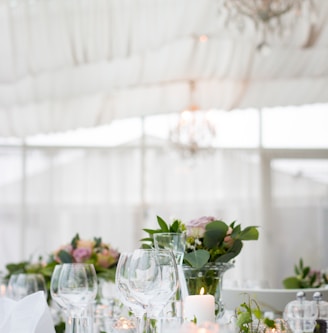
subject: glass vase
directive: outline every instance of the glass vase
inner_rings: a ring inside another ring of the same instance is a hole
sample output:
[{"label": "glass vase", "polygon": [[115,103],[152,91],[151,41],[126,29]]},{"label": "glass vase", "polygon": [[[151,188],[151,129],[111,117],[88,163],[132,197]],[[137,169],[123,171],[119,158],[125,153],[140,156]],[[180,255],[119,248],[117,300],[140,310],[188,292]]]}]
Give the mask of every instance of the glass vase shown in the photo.
[{"label": "glass vase", "polygon": [[[186,291],[188,295],[199,295],[203,293],[213,295],[215,299],[215,319],[217,320],[224,315],[224,303],[222,299],[221,295],[223,276],[225,272],[229,269],[233,267],[233,263],[208,263],[201,268],[195,268],[185,265],[183,266],[183,270],[185,278],[185,284],[187,291]],[[203,291],[200,290],[204,287]]]}]

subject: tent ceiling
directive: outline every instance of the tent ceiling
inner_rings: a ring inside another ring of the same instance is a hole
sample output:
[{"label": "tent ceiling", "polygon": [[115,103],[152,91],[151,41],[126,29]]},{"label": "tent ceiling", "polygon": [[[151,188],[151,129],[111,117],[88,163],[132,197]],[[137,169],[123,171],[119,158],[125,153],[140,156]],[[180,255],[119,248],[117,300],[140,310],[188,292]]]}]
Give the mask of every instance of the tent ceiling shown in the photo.
[{"label": "tent ceiling", "polygon": [[[311,25],[304,14],[288,36],[282,39],[275,38],[270,41],[271,52],[266,56],[256,50],[257,41],[255,29],[250,25],[242,34],[225,26],[226,13],[221,0],[41,0],[0,0],[0,36],[1,48],[0,77],[0,136],[15,136],[22,137],[33,134],[62,131],[83,127],[90,127],[107,123],[113,119],[159,113],[176,112],[186,107],[190,102],[189,80],[195,81],[195,101],[202,108],[215,108],[229,110],[239,108],[328,103],[328,1],[316,0],[317,16],[315,25]],[[209,37],[207,42],[201,42],[198,37],[204,33]]]}]

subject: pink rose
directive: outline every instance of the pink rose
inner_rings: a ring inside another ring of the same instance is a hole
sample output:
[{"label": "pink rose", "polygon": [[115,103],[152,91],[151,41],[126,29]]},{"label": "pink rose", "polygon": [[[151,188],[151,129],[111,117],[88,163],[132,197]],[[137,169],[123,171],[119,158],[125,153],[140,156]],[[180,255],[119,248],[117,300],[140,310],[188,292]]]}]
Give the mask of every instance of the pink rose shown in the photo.
[{"label": "pink rose", "polygon": [[190,237],[197,238],[201,238],[204,236],[205,230],[207,224],[216,220],[216,218],[209,216],[203,216],[203,217],[189,221],[186,226],[187,232],[187,236]]},{"label": "pink rose", "polygon": [[77,263],[81,263],[90,258],[92,251],[88,248],[76,248],[75,250],[74,248],[72,255],[74,259]]}]

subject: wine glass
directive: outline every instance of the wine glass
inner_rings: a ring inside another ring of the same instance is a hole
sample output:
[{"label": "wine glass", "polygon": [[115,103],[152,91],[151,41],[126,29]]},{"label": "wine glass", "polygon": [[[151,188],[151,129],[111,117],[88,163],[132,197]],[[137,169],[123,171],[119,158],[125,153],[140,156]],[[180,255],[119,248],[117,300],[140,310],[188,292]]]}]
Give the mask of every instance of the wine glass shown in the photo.
[{"label": "wine glass", "polygon": [[8,286],[8,296],[14,299],[19,300],[29,295],[39,291],[43,291],[45,298],[47,298],[47,290],[45,282],[43,275],[39,274],[26,273],[16,274],[12,275],[9,281]]},{"label": "wine glass", "polygon": [[51,276],[50,287],[50,294],[53,301],[58,305],[60,309],[66,309],[66,305],[62,299],[61,298],[58,291],[59,279],[60,275],[63,265],[56,265]]},{"label": "wine glass", "polygon": [[187,288],[185,284],[185,279],[183,271],[182,266],[186,243],[186,233],[184,232],[176,233],[178,232],[169,232],[165,233],[155,233],[153,236],[154,245],[157,250],[164,249],[172,251],[175,257],[176,262],[178,271],[179,284],[177,292],[174,299],[163,311],[164,316],[179,317],[182,322],[183,317],[182,312],[183,312],[182,305],[183,294],[187,295]]},{"label": "wine glass", "polygon": [[58,322],[62,320],[61,313],[63,312],[65,313],[67,309],[66,305],[61,298],[58,293],[58,284],[61,271],[63,266],[59,264],[54,267],[54,268],[53,272],[51,276],[50,286],[51,304],[55,304],[56,306],[55,311],[56,309],[55,318]]},{"label": "wine glass", "polygon": [[122,252],[119,258],[116,270],[115,283],[121,300],[124,305],[128,307],[135,316],[137,321],[137,328],[139,333],[143,332],[144,323],[143,319],[145,314],[145,310],[143,306],[136,298],[132,293],[129,284],[129,278],[130,264],[133,253],[131,252]]},{"label": "wine glass", "polygon": [[[66,322],[70,324],[73,332],[86,333],[90,330],[92,330],[93,320],[93,311],[89,311],[97,293],[97,276],[93,264],[75,263],[71,264],[63,264],[60,270],[57,293],[67,310],[67,315]],[[71,332],[67,328],[65,332]]]},{"label": "wine glass", "polygon": [[139,303],[141,303],[148,317],[158,317],[159,314],[175,293],[178,286],[178,274],[175,259],[171,251],[150,249],[138,249],[133,252],[129,266],[128,282],[131,293]]}]

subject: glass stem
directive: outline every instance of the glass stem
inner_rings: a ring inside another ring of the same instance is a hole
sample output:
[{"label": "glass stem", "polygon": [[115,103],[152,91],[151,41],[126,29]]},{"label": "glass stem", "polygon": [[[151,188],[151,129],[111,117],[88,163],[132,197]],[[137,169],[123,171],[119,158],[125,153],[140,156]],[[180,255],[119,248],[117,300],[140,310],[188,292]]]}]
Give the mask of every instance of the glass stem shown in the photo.
[{"label": "glass stem", "polygon": [[86,309],[70,309],[66,318],[65,329],[65,333],[93,333],[93,317],[91,312]]}]

